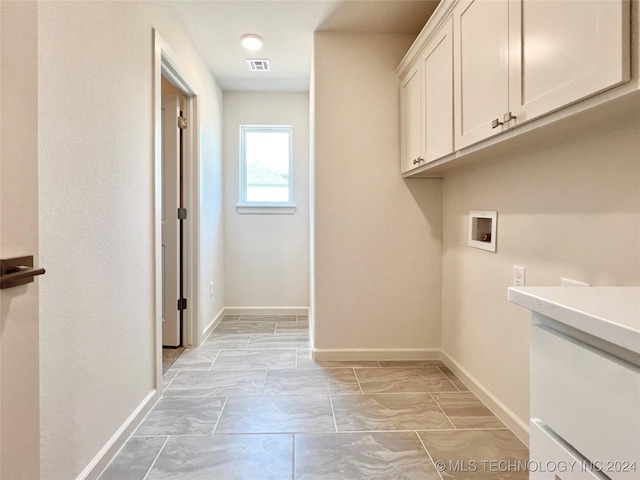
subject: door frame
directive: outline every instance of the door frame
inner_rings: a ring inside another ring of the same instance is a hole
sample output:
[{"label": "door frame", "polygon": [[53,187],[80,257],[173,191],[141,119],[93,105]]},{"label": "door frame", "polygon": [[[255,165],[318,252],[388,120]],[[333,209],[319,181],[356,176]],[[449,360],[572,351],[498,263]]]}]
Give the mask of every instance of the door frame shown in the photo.
[{"label": "door frame", "polygon": [[188,306],[183,319],[184,339],[186,345],[195,345],[198,340],[197,330],[198,320],[201,316],[201,307],[198,294],[199,290],[199,232],[200,164],[199,125],[198,92],[185,74],[178,57],[155,28],[153,31],[154,59],[153,70],[153,137],[154,163],[153,175],[154,189],[154,225],[153,229],[154,261],[154,323],[156,378],[156,389],[160,389],[163,383],[162,378],[162,178],[161,174],[162,162],[162,122],[161,79],[163,74],[184,96],[183,114],[189,123],[183,135],[183,175],[184,205],[188,212],[183,243],[184,261],[185,296],[188,300]]}]

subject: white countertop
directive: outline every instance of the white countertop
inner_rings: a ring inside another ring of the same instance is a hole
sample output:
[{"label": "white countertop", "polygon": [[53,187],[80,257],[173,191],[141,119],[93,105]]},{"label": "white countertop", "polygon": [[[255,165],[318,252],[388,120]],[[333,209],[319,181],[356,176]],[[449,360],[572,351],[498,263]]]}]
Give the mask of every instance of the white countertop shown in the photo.
[{"label": "white countertop", "polygon": [[640,287],[509,287],[508,297],[511,302],[621,347],[640,355]]}]

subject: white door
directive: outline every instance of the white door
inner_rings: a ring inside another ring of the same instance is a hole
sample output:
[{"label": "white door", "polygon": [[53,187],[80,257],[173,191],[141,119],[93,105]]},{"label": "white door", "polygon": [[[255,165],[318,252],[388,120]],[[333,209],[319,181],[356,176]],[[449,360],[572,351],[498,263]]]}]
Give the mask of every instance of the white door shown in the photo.
[{"label": "white door", "polygon": [[[493,124],[494,120],[503,121],[504,114],[508,111],[508,58],[509,50],[508,0],[462,0],[456,7],[453,15],[454,23],[455,61],[454,76],[455,120],[456,126],[455,145],[458,150],[501,132],[504,126]],[[546,4],[551,2],[540,2]]]},{"label": "white door", "polygon": [[628,81],[630,77],[629,2],[621,0],[578,2],[562,1],[512,0],[509,6],[510,58],[510,83],[509,104],[517,123],[532,119],[594,94]]},{"label": "white door", "polygon": [[[38,163],[37,6],[36,2],[2,2],[0,19],[2,31],[0,81],[1,108],[0,163],[0,258],[5,259],[34,255],[34,265],[39,266],[38,249]],[[39,283],[48,281],[46,275],[28,284],[0,290],[0,477],[7,480],[40,479],[39,375]]]},{"label": "white door", "polygon": [[421,86],[421,77],[420,62],[416,62],[403,80],[401,86],[401,171],[404,173],[420,165],[416,163],[422,154],[422,109]]},{"label": "white door", "polygon": [[179,224],[177,213],[179,207],[180,183],[180,146],[178,120],[180,113],[179,95],[172,94],[162,95],[162,186],[163,190],[162,201],[162,247],[163,269],[163,315],[162,342],[164,346],[180,346],[180,313],[178,309],[178,301],[180,297],[179,280],[179,258],[180,247]]}]

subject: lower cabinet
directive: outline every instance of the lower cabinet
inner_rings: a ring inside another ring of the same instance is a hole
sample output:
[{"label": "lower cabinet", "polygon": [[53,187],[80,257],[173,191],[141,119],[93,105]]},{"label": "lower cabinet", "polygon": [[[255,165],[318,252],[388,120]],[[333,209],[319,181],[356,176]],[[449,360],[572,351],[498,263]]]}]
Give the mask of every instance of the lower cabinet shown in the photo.
[{"label": "lower cabinet", "polygon": [[529,471],[529,480],[604,480],[608,479],[602,474],[593,470],[593,465],[581,458],[579,454],[552,433],[546,430],[544,424],[538,420],[533,420],[530,425],[530,450]]},{"label": "lower cabinet", "polygon": [[[532,469],[532,479],[558,479],[609,478],[615,480],[640,480],[640,366],[629,363],[566,334],[550,328],[543,317],[539,323],[534,312],[534,323],[531,333],[531,423],[530,456]],[[578,464],[565,463],[577,459]],[[563,471],[558,471],[558,467],[565,467]]]}]

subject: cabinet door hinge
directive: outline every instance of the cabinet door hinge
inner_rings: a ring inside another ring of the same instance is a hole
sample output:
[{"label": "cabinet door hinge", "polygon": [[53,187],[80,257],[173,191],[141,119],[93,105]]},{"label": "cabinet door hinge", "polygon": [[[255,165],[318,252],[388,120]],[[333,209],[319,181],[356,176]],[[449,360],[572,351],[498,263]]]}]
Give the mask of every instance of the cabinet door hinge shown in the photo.
[{"label": "cabinet door hinge", "polygon": [[179,220],[183,220],[187,219],[187,209],[185,208],[178,208],[177,213],[177,217]]},{"label": "cabinet door hinge", "polygon": [[187,120],[186,118],[182,116],[178,116],[177,119],[177,124],[179,129],[183,130],[187,128]]},{"label": "cabinet door hinge", "polygon": [[181,298],[183,299],[178,299],[177,307],[178,311],[182,311],[187,309],[187,299],[185,298]]}]

